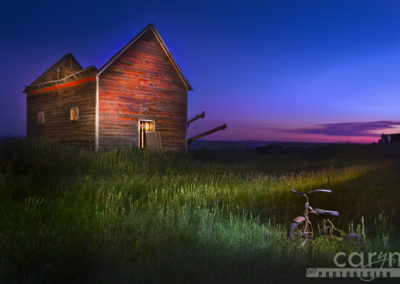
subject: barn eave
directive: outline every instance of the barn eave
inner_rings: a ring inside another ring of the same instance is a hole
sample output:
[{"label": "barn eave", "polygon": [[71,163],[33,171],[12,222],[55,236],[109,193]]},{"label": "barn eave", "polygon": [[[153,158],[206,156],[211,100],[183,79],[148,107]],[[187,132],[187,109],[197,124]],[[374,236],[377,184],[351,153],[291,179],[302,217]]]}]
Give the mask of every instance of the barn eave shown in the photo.
[{"label": "barn eave", "polygon": [[90,66],[86,68],[62,78],[57,80],[53,80],[45,82],[36,83],[36,84],[33,83],[29,85],[24,87],[23,93],[28,93],[32,91],[59,85],[76,80],[82,79],[87,77],[90,76],[96,76],[98,69],[94,66]]}]

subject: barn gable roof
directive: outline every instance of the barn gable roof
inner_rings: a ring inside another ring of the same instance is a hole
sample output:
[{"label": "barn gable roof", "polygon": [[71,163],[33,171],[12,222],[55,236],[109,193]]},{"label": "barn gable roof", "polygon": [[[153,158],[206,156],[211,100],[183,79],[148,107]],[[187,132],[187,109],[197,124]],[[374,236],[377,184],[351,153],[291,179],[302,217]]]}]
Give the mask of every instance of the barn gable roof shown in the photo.
[{"label": "barn gable roof", "polygon": [[156,29],[154,24],[150,24],[145,28],[138,34],[129,42],[117,53],[107,62],[99,69],[98,75],[100,75],[130,47],[140,38],[148,31],[151,31],[161,46],[163,50],[169,59],[174,68],[184,83],[188,90],[192,91],[193,89],[189,82],[185,77],[181,69],[176,62],[174,58],[166,45],[161,36]]},{"label": "barn gable roof", "polygon": [[58,80],[54,80],[32,84],[28,86],[25,86],[23,93],[35,94],[40,93],[46,92],[52,90],[59,89],[72,86],[75,86],[79,84],[92,81],[96,79],[97,69],[95,66],[90,66],[86,68],[71,74]]},{"label": "barn gable roof", "polygon": [[79,63],[74,57],[71,53],[68,53],[55,63],[43,73],[34,81],[29,85],[34,85],[50,81],[58,80],[77,72],[83,69]]}]

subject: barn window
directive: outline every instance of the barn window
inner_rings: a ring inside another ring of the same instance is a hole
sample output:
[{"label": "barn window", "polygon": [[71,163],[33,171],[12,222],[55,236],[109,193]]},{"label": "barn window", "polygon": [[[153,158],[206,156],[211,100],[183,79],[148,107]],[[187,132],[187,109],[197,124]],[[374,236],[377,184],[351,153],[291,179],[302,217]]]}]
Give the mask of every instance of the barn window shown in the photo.
[{"label": "barn window", "polygon": [[44,111],[40,111],[39,113],[38,111],[38,123],[40,124],[44,124],[45,122],[45,113]]},{"label": "barn window", "polygon": [[140,149],[142,149],[146,148],[147,144],[146,137],[146,133],[149,132],[154,132],[155,130],[155,122],[150,120],[139,120],[139,145]]},{"label": "barn window", "polygon": [[78,120],[79,120],[79,107],[73,107],[72,109],[71,107],[70,114],[70,119],[71,121]]}]

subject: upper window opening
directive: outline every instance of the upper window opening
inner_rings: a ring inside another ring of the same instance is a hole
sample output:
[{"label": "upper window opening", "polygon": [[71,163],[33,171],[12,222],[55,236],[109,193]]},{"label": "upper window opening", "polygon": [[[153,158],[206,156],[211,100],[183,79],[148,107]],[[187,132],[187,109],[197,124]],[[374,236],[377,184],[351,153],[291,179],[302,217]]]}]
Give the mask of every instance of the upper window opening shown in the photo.
[{"label": "upper window opening", "polygon": [[79,107],[73,107],[72,109],[71,107],[70,114],[70,120],[74,121],[75,120],[79,120]]},{"label": "upper window opening", "polygon": [[39,113],[38,111],[38,117],[37,117],[39,125],[40,124],[44,124],[45,122],[45,113],[44,111],[40,111]]}]

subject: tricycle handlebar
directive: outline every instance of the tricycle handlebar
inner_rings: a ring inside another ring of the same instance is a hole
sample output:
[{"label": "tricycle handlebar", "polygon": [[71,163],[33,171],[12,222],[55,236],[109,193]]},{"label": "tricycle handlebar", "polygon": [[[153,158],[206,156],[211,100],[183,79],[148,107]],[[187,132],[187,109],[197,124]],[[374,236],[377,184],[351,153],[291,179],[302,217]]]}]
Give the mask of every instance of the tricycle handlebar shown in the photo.
[{"label": "tricycle handlebar", "polygon": [[294,189],[289,190],[293,193],[298,194],[304,194],[302,195],[306,194],[319,192],[332,193],[332,190],[324,189],[318,189],[312,190],[308,192],[299,192]]}]

